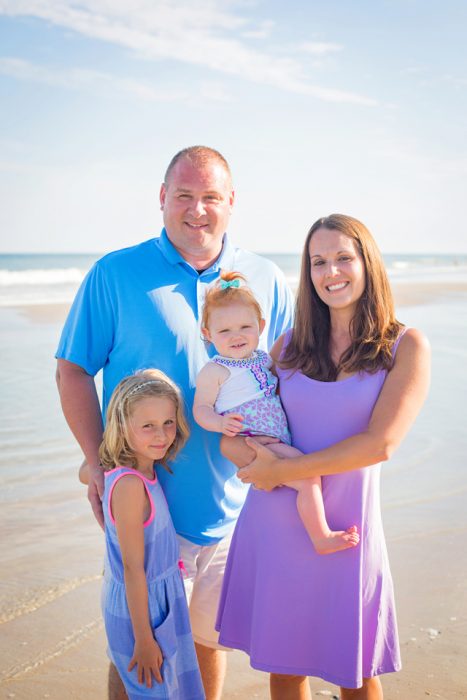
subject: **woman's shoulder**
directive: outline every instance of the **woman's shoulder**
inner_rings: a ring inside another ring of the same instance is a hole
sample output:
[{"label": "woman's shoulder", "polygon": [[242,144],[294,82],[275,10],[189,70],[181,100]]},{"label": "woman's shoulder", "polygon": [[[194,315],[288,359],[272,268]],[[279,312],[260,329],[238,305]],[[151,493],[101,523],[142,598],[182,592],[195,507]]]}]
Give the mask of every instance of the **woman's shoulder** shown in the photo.
[{"label": "woman's shoulder", "polygon": [[418,351],[429,352],[430,346],[428,339],[424,333],[418,329],[411,327],[405,327],[402,331],[396,343],[398,349],[405,353],[412,352],[416,350]]},{"label": "woman's shoulder", "polygon": [[415,328],[410,327],[404,329],[395,343],[393,351],[394,363],[393,368],[401,367],[401,370],[405,366],[415,368],[420,368],[424,362],[429,364],[431,351],[429,341],[423,332]]}]

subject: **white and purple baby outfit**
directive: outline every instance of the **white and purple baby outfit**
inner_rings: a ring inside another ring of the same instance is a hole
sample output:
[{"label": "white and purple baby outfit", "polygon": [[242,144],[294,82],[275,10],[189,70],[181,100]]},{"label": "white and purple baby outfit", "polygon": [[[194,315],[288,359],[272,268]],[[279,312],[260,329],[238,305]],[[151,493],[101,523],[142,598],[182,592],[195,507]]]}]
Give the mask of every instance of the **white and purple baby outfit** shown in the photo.
[{"label": "white and purple baby outfit", "polygon": [[237,359],[216,355],[212,358],[210,362],[221,365],[229,371],[229,376],[221,386],[214,407],[216,413],[223,415],[231,413],[240,413],[244,420],[244,429],[240,435],[266,435],[279,438],[284,444],[290,444],[291,440],[285,413],[277,393],[277,379],[270,371],[272,360],[268,353],[257,349],[249,358]]}]

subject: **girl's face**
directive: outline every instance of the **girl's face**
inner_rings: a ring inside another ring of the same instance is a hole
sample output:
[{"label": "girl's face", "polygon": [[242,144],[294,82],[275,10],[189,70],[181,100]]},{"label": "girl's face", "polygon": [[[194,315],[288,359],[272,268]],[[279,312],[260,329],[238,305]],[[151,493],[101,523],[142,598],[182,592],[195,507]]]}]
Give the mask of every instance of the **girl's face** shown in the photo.
[{"label": "girl's face", "polygon": [[152,473],[154,461],[159,461],[163,458],[174,441],[176,436],[177,425],[176,420],[176,408],[173,401],[166,397],[148,397],[140,399],[134,406],[128,422],[128,441],[137,461],[138,470]]},{"label": "girl's face", "polygon": [[203,336],[213,344],[220,355],[236,359],[244,359],[250,357],[258,345],[260,335],[264,329],[265,323],[264,319],[259,320],[255,311],[251,306],[243,303],[234,303],[228,306],[214,307],[209,314],[209,327],[203,329]]},{"label": "girl's face", "polygon": [[331,310],[340,310],[345,309],[355,313],[357,303],[364,291],[366,282],[364,262],[354,240],[345,234],[333,229],[320,228],[312,235],[309,246],[309,250],[311,269],[311,279],[317,293],[323,302],[329,306]]}]

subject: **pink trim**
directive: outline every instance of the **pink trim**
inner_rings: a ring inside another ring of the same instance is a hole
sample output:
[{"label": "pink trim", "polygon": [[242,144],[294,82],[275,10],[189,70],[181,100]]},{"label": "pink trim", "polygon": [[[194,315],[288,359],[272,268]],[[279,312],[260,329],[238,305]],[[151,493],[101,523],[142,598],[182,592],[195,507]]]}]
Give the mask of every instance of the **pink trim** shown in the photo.
[{"label": "pink trim", "polygon": [[115,473],[118,470],[122,470],[113,483],[109,491],[107,507],[110,520],[115,526],[115,520],[112,513],[111,506],[111,501],[114,487],[121,478],[128,475],[134,475],[142,480],[150,503],[150,517],[143,523],[143,527],[146,527],[151,524],[155,516],[155,509],[152,497],[147,484],[154,484],[158,481],[156,476],[151,480],[146,477],[135,469],[131,469],[124,467],[117,467],[105,473],[105,476]]},{"label": "pink trim", "polygon": [[121,469],[131,470],[131,473],[135,473],[150,484],[155,484],[157,481],[157,476],[154,470],[154,478],[150,479],[137,470],[130,467],[122,466],[117,466],[112,469],[103,473],[105,477],[112,474]]}]

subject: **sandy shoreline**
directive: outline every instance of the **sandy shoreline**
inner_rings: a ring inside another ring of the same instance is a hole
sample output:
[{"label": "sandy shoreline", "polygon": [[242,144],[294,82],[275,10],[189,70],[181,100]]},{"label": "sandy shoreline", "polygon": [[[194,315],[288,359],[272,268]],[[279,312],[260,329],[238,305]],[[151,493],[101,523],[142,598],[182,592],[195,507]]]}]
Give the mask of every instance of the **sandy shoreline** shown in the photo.
[{"label": "sandy shoreline", "polygon": [[[452,296],[456,296],[467,292],[467,282],[446,282],[392,282],[392,288],[396,306],[401,307],[425,304]],[[39,323],[52,323],[64,321],[68,312],[70,305],[65,303],[57,303],[55,304],[47,304],[29,305],[13,307],[30,320]]]},{"label": "sandy shoreline", "polygon": [[[400,319],[418,326],[420,320],[412,307],[418,308],[425,323],[433,323],[435,343],[439,338],[434,360],[439,362],[434,399],[417,434],[407,439],[407,445],[383,476],[383,514],[395,587],[403,667],[401,673],[382,676],[386,700],[424,700],[428,697],[455,700],[467,697],[467,574],[465,497],[467,486],[447,469],[449,463],[464,464],[466,445],[459,436],[466,433],[461,423],[463,400],[453,404],[453,390],[465,380],[458,372],[446,375],[456,362],[467,365],[459,351],[467,347],[464,314],[467,284],[393,284],[397,307],[407,307]],[[8,472],[2,487],[3,504],[0,510],[2,575],[0,581],[0,698],[68,700],[106,700],[106,646],[100,611],[100,596],[103,541],[74,473],[79,454],[70,436],[66,453],[46,470],[37,474],[24,463],[25,473]],[[251,669],[246,655],[232,651],[223,699],[268,699],[268,675]],[[65,304],[19,307],[13,313],[39,337],[48,325],[51,338],[57,334],[69,307]],[[315,698],[337,696],[338,688],[315,677],[309,680]],[[40,359],[38,370],[53,393],[53,360],[44,368]],[[62,421],[57,404],[57,415],[51,416],[52,433]],[[449,430],[440,420],[452,408]],[[338,645],[339,620],[331,621]],[[433,444],[438,450],[430,463]],[[54,473],[49,486],[43,479]],[[450,318],[451,301],[457,305]],[[451,336],[452,319],[457,320]]]},{"label": "sandy shoreline", "polygon": [[[427,696],[449,700],[467,697],[467,672],[465,658],[465,602],[462,598],[465,585],[463,567],[455,565],[458,540],[457,533],[433,539],[432,533],[426,533],[430,548],[442,553],[443,570],[433,569],[433,561],[421,561],[418,553],[427,543],[410,540],[389,543],[398,604],[401,648],[404,666],[402,672],[382,676],[386,699],[425,700]],[[3,640],[0,644],[1,656],[0,687],[1,697],[28,700],[32,698],[105,700],[107,659],[105,653],[105,639],[99,607],[101,576],[97,573],[92,577],[78,579],[65,591],[50,589],[49,594],[26,611],[5,624]],[[224,700],[268,698],[268,675],[250,669],[247,656],[237,651],[230,653]],[[338,695],[337,687],[313,677],[309,682],[316,697]],[[334,621],[337,644],[338,640],[338,621]],[[96,549],[99,536],[96,531]]]}]

